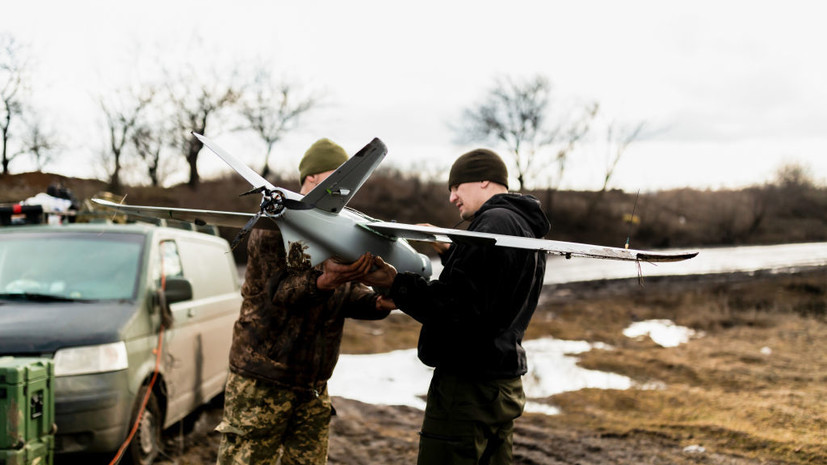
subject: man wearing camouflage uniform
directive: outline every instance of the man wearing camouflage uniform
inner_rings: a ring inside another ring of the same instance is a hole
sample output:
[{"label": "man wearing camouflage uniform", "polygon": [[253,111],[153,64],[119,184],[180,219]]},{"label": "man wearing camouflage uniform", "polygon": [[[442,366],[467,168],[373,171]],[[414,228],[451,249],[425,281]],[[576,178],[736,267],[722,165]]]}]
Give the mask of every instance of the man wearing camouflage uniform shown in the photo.
[{"label": "man wearing camouflage uniform", "polygon": [[[382,319],[390,312],[377,306],[377,295],[364,285],[356,282],[368,272],[372,259],[368,253],[349,266],[329,260],[313,268],[300,243],[291,243],[286,252],[279,230],[253,229],[248,240],[248,260],[242,293],[243,301],[239,319],[235,322],[223,418],[216,430],[222,433],[218,456],[218,464],[276,464],[281,454],[281,465],[326,463],[330,421],[332,409],[326,386],[338,358],[344,318]],[[303,195],[311,190],[348,158],[341,146],[322,138],[308,149],[299,166]]]}]

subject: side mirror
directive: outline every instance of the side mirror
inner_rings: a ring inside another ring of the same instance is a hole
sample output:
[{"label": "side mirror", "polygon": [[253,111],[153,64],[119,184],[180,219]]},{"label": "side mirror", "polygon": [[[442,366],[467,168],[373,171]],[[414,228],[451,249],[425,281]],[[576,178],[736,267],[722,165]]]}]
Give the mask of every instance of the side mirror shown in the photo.
[{"label": "side mirror", "polygon": [[167,277],[165,284],[165,295],[167,304],[172,304],[174,303],[192,299],[193,295],[192,286],[190,282],[185,278],[179,277]]}]

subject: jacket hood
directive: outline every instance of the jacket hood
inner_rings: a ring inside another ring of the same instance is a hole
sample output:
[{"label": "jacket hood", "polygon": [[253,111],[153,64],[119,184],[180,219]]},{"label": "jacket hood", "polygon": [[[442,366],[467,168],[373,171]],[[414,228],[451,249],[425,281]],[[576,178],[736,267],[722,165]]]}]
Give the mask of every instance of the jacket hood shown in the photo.
[{"label": "jacket hood", "polygon": [[525,219],[534,234],[536,238],[543,238],[550,230],[550,222],[541,208],[539,200],[531,195],[512,193],[506,194],[497,194],[492,197],[482,205],[475,215],[476,216],[487,210],[497,208],[504,208],[513,211]]}]

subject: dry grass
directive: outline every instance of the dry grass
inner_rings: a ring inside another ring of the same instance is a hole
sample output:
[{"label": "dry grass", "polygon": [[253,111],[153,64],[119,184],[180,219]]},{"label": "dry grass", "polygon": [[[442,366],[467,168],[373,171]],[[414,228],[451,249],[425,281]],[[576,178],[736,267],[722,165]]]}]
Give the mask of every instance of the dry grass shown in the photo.
[{"label": "dry grass", "polygon": [[[649,289],[637,289],[628,296],[608,295],[585,301],[574,299],[560,305],[553,320],[532,330],[556,335],[605,341],[616,347],[613,351],[592,351],[580,358],[583,367],[623,374],[642,384],[659,383],[660,389],[616,391],[586,390],[561,394],[550,400],[565,411],[559,420],[617,434],[667,435],[686,445],[700,444],[708,449],[756,458],[797,463],[826,463],[827,455],[827,348],[821,341],[827,340],[827,271],[791,277],[758,277],[721,283],[688,282],[670,286],[656,283]],[[677,348],[662,348],[647,340],[637,341],[620,336],[620,330],[636,319],[668,318],[698,331],[701,336]]]},{"label": "dry grass", "polygon": [[387,318],[383,320],[373,321],[346,320],[341,349],[341,353],[358,354],[383,353],[401,349],[408,349],[417,347],[419,325],[415,320],[399,312],[394,312]]},{"label": "dry grass", "polygon": [[564,420],[621,433],[633,430],[667,434],[688,444],[699,444],[721,451],[797,463],[824,463],[827,458],[827,353],[819,342],[827,339],[827,326],[823,322],[789,313],[774,326],[738,327],[716,331],[677,348],[658,348],[647,342],[631,342],[613,351],[595,351],[583,357],[581,364],[586,367],[625,374],[642,383],[663,382],[663,389],[616,391],[588,390],[557,396],[551,401],[564,409]]}]

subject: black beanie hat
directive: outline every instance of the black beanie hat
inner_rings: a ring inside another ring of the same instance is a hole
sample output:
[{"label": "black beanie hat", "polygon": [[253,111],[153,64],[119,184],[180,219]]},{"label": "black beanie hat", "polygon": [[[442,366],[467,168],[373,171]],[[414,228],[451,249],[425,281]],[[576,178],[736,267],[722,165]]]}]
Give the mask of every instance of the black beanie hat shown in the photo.
[{"label": "black beanie hat", "polygon": [[455,161],[450,171],[448,183],[449,188],[466,182],[489,181],[498,183],[508,187],[508,174],[506,165],[496,153],[487,149],[479,148],[464,154]]}]

